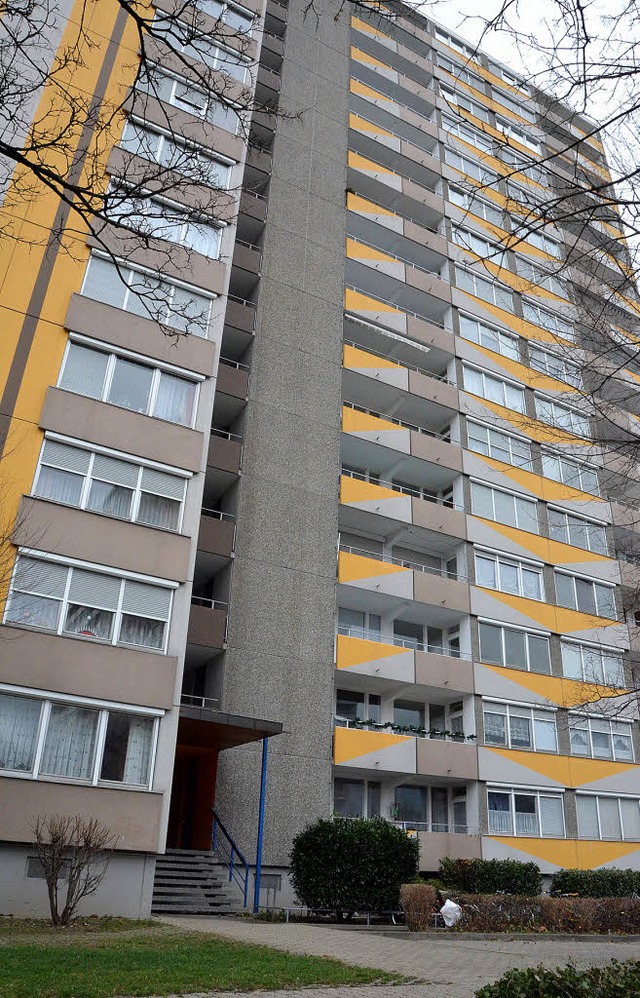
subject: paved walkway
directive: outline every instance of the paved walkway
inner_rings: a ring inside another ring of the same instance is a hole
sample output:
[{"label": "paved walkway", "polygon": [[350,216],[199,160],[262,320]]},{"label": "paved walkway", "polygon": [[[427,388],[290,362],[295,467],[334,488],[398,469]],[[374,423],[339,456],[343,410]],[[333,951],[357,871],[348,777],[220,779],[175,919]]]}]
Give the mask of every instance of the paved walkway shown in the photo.
[{"label": "paved walkway", "polygon": [[[613,958],[640,960],[640,941],[617,938],[558,939],[548,938],[525,939],[506,935],[499,938],[469,938],[462,935],[411,936],[407,933],[394,934],[303,924],[265,923],[239,919],[168,917],[161,920],[178,927],[212,934],[237,941],[266,945],[300,954],[335,957],[347,963],[398,972],[417,981],[414,985],[376,986],[373,998],[471,998],[479,987],[495,980],[510,968],[542,964],[551,967],[570,962],[581,968],[605,963]],[[371,998],[371,986],[308,988],[300,991],[260,992],[260,998]],[[220,998],[212,993],[205,998]],[[227,992],[222,998],[234,998]]]}]

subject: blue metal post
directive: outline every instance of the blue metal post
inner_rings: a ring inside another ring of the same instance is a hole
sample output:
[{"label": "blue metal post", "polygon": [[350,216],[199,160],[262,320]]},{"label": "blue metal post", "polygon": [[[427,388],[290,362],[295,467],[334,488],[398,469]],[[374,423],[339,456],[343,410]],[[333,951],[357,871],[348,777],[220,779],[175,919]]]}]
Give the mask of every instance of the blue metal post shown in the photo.
[{"label": "blue metal post", "polygon": [[267,764],[268,752],[268,738],[264,736],[262,747],[262,761],[260,794],[259,807],[258,828],[254,890],[253,911],[256,915],[259,911],[262,856],[266,789]]}]

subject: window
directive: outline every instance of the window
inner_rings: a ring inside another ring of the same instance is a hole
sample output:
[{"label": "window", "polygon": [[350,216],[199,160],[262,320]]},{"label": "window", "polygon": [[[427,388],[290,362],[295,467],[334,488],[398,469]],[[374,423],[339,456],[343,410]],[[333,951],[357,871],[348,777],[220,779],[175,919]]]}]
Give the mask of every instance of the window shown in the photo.
[{"label": "window", "polygon": [[464,248],[470,250],[480,257],[484,260],[495,264],[500,267],[506,266],[506,258],[505,251],[498,246],[470,231],[453,225],[452,232],[453,241]]},{"label": "window", "polygon": [[513,308],[513,297],[510,291],[502,285],[481,276],[473,271],[456,266],[455,270],[457,287],[475,296],[500,308],[511,312]]},{"label": "window", "polygon": [[544,476],[573,488],[596,496],[600,495],[598,473],[596,469],[565,457],[543,450],[542,455]]},{"label": "window", "polygon": [[45,439],[34,481],[33,495],[67,505],[170,530],[179,530],[186,486],[186,478],[173,473],[108,454],[98,453],[80,447],[50,439]]},{"label": "window", "polygon": [[334,814],[343,817],[380,817],[380,783],[335,778],[334,783]]},{"label": "window", "polygon": [[109,219],[135,231],[147,238],[157,238],[173,242],[213,259],[219,258],[221,235],[221,228],[202,218],[192,215],[188,210],[154,197],[131,196],[126,188],[112,185],[107,196],[106,212]]},{"label": "window", "polygon": [[559,403],[552,399],[544,397],[534,393],[535,404],[537,417],[542,421],[577,436],[586,437],[591,436],[591,426],[589,417],[583,413]]},{"label": "window", "polygon": [[520,362],[520,355],[517,336],[487,325],[481,321],[460,313],[459,318],[461,335],[465,338],[486,348],[516,361]]},{"label": "window", "polygon": [[483,184],[490,185],[497,182],[497,175],[491,170],[485,167],[480,163],[445,146],[444,153],[446,163],[465,175]]},{"label": "window", "polygon": [[438,27],[434,27],[434,31],[436,39],[442,42],[454,50],[467,58],[474,58],[476,53],[474,49],[464,43],[460,40]]},{"label": "window", "polygon": [[538,533],[539,529],[536,502],[515,494],[504,491],[472,480],[471,488],[472,514],[479,516],[529,532]]},{"label": "window", "polygon": [[618,688],[624,688],[626,684],[623,657],[621,652],[610,648],[585,644],[571,641],[562,641],[561,645],[563,673],[566,677],[586,682],[612,686]]},{"label": "window", "polygon": [[197,383],[168,371],[153,367],[133,359],[106,352],[80,342],[70,341],[59,378],[58,387],[79,394],[184,426],[193,426],[197,399]]},{"label": "window", "polygon": [[478,622],[480,648],[480,657],[482,662],[544,674],[549,674],[551,670],[550,659],[550,648],[548,636],[486,622]]},{"label": "window", "polygon": [[482,370],[463,365],[464,379],[464,389],[478,396],[520,413],[525,413],[525,398],[524,389],[517,385],[513,384]]},{"label": "window", "polygon": [[196,86],[192,81],[171,73],[154,64],[146,67],[141,67],[141,72],[136,85],[136,90],[147,94],[199,117],[218,127],[222,128],[236,135],[240,129],[241,120],[238,112],[232,107],[227,106]]},{"label": "window", "polygon": [[119,145],[133,154],[141,156],[156,162],[162,166],[183,173],[197,181],[228,191],[231,180],[232,164],[223,162],[199,147],[176,142],[171,138],[159,132],[151,130],[148,125],[129,120],[126,124]]},{"label": "window", "polygon": [[351,724],[369,720],[370,721],[381,722],[381,699],[378,695],[338,689],[336,693],[336,721],[339,726],[351,726]]},{"label": "window", "polygon": [[522,129],[517,127],[506,119],[496,116],[496,126],[506,137],[515,141],[536,153],[540,155],[542,148],[540,142],[530,136],[527,132]]},{"label": "window", "polygon": [[556,258],[561,258],[561,244],[556,240],[547,235],[543,229],[528,232],[523,240],[530,245]]},{"label": "window", "polygon": [[[545,186],[549,185],[548,178],[546,170],[524,154],[509,147],[503,145],[500,149],[500,159],[511,167],[510,173],[516,171],[535,183]],[[527,196],[530,197],[531,193],[527,191]]]},{"label": "window", "polygon": [[448,191],[448,200],[471,214],[484,219],[492,224],[502,228],[504,227],[504,215],[501,209],[487,201],[461,189],[449,184]]},{"label": "window", "polygon": [[551,539],[607,556],[608,552],[608,547],[606,529],[603,524],[597,523],[561,510],[548,507],[549,532]]},{"label": "window", "polygon": [[81,293],[90,298],[116,307],[145,318],[159,321],[176,330],[203,337],[207,336],[212,304],[214,297],[186,285],[176,284],[155,273],[134,268],[123,263],[118,264],[92,253],[89,260]]},{"label": "window", "polygon": [[539,288],[544,289],[565,299],[569,298],[568,296],[565,284],[554,275],[548,272],[536,264],[523,257],[517,256],[517,265],[518,273],[527,281]]},{"label": "window", "polygon": [[80,636],[114,644],[164,650],[172,599],[172,589],[132,578],[122,578],[93,568],[73,567],[60,562],[20,554],[16,561],[4,621],[8,624],[39,628],[70,637]]},{"label": "window", "polygon": [[569,729],[572,754],[602,759],[633,762],[634,759],[631,722],[613,720],[603,717],[589,717],[569,714]]},{"label": "window", "polygon": [[523,315],[526,320],[560,337],[562,337],[571,341],[575,341],[575,331],[572,324],[555,313],[550,312],[536,304],[527,301],[523,301]]},{"label": "window", "polygon": [[585,839],[620,840],[640,840],[640,800],[632,798],[588,794],[576,792],[576,800],[579,837]]},{"label": "window", "polygon": [[531,599],[540,600],[544,599],[543,572],[542,566],[509,558],[505,556],[476,551],[475,556],[476,582],[478,586],[489,588]]},{"label": "window", "polygon": [[522,91],[523,93],[528,94],[530,90],[529,86],[509,70],[498,64],[491,63],[490,66],[491,71],[509,85]]},{"label": "window", "polygon": [[580,366],[541,348],[529,345],[529,361],[531,367],[552,377],[568,383],[578,388],[582,388],[582,375]]},{"label": "window", "polygon": [[252,27],[254,16],[251,12],[218,0],[196,0],[196,5],[199,10],[236,31],[243,33],[249,33]]},{"label": "window", "polygon": [[557,605],[589,614],[617,620],[617,613],[615,597],[615,586],[606,584],[589,579],[554,571]]},{"label": "window", "polygon": [[[492,91],[492,96],[494,100],[520,117],[532,123],[536,121],[536,115],[527,104],[508,96],[501,91],[494,88]],[[519,84],[514,85],[519,86]]]},{"label": "window", "polygon": [[448,136],[453,136],[473,146],[478,150],[491,153],[492,149],[492,140],[490,136],[466,124],[459,120],[454,119],[443,113],[441,115],[442,123],[442,127]]},{"label": "window", "polygon": [[529,441],[522,439],[473,421],[467,418],[467,436],[469,449],[481,454],[525,470],[532,470],[531,446]]},{"label": "window", "polygon": [[105,709],[96,704],[63,703],[57,699],[28,697],[0,691],[0,769],[6,773],[20,773],[35,778],[54,777],[96,784],[106,782],[149,789],[157,716],[134,712],[133,708],[119,710]]},{"label": "window", "polygon": [[204,32],[200,33],[193,27],[162,14],[156,14],[154,29],[157,35],[165,35],[172,48],[190,58],[203,63],[210,69],[219,71],[243,83],[247,82],[248,64],[239,54],[217,45]]},{"label": "window", "polygon": [[437,54],[437,65],[456,79],[465,83],[480,91],[484,91],[484,82],[480,77],[459,65],[440,53]]},{"label": "window", "polygon": [[377,614],[342,607],[338,607],[338,633],[344,635],[377,641],[381,640],[381,617]]},{"label": "window", "polygon": [[440,84],[440,92],[442,97],[446,100],[448,104],[468,112],[485,123],[489,123],[489,114],[486,108],[477,102],[472,100],[464,94],[458,93]]},{"label": "window", "polygon": [[492,746],[501,746],[536,751],[557,752],[556,718],[553,711],[487,701],[483,701],[484,744]]},{"label": "window", "polygon": [[563,800],[562,795],[545,792],[513,789],[496,790],[488,789],[489,834],[562,838],[565,834],[564,827]]},{"label": "window", "polygon": [[425,787],[406,785],[400,785],[395,788],[394,797],[394,813],[397,821],[419,824],[425,824],[427,820],[427,791]]}]

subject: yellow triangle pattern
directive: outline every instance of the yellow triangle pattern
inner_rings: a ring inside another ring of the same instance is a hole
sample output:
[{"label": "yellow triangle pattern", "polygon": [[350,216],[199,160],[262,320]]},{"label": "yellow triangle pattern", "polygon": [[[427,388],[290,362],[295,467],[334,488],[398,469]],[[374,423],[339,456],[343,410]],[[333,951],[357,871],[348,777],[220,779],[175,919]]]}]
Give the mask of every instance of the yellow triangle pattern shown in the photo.
[{"label": "yellow triangle pattern", "polygon": [[490,836],[491,839],[515,850],[562,868],[592,869],[638,851],[640,847],[640,843],[595,841],[562,839],[539,839],[514,837]]},{"label": "yellow triangle pattern", "polygon": [[525,548],[541,560],[552,565],[562,565],[583,562],[595,562],[612,561],[608,557],[601,555],[560,542],[554,541],[550,539],[480,517],[476,517],[494,530],[515,543]]},{"label": "yellow triangle pattern", "polygon": [[336,727],[334,734],[334,762],[339,765],[353,759],[411,740],[411,736],[400,735],[384,732]]},{"label": "yellow triangle pattern", "polygon": [[341,476],[340,485],[340,502],[347,504],[357,502],[379,501],[388,498],[396,499],[403,498],[401,494],[394,490],[380,486],[376,484],[345,476]]},{"label": "yellow triangle pattern", "polygon": [[549,675],[544,675],[483,663],[482,667],[521,686],[531,692],[561,707],[574,707],[591,703],[596,703],[606,697],[614,697],[625,691],[614,690],[610,687]]},{"label": "yellow triangle pattern", "polygon": [[404,428],[388,420],[367,413],[363,413],[348,407],[343,407],[342,416],[342,430],[345,432],[359,432],[382,431],[390,430],[395,431],[399,431]]},{"label": "yellow triangle pattern", "polygon": [[343,348],[343,367],[350,369],[385,369],[406,370],[401,365],[387,359],[369,353],[361,349],[345,344]]},{"label": "yellow triangle pattern", "polygon": [[344,635],[338,635],[336,641],[336,668],[341,669],[348,668],[369,662],[388,658],[407,653],[407,649],[387,644]]},{"label": "yellow triangle pattern", "polygon": [[388,304],[372,298],[360,292],[347,288],[345,291],[345,307],[349,309],[360,311],[367,311],[381,313],[383,312],[404,315],[402,311]]},{"label": "yellow triangle pattern", "polygon": [[338,561],[338,582],[345,583],[380,576],[410,573],[411,569],[348,552],[340,551]]},{"label": "yellow triangle pattern", "polygon": [[358,130],[386,136],[391,138],[395,137],[391,133],[380,127],[375,125],[368,121],[353,113],[349,113],[349,127]]},{"label": "yellow triangle pattern", "polygon": [[518,612],[536,621],[545,629],[564,635],[589,629],[616,626],[617,621],[560,607],[543,602],[479,587],[484,592]]},{"label": "yellow triangle pattern", "polygon": [[[368,159],[361,155],[349,150],[348,157],[348,166],[369,172],[385,174],[391,176],[397,176],[393,171]],[[387,213],[386,209],[381,209],[382,212]],[[349,195],[352,197],[357,198],[357,195]],[[365,201],[361,197],[357,200]],[[364,203],[371,204],[369,201]],[[388,212],[390,214],[394,213]]]},{"label": "yellow triangle pattern", "polygon": [[389,103],[393,103],[391,98],[354,79],[350,79],[350,91],[355,94],[362,96],[384,101]]},{"label": "yellow triangle pattern", "polygon": [[525,470],[516,468],[505,463],[489,457],[483,457],[484,461],[492,467],[513,480],[524,488],[541,498],[549,501],[572,500],[582,501],[586,500],[603,502],[601,497],[592,495],[571,487]]},{"label": "yellow triangle pattern", "polygon": [[627,771],[640,769],[637,765],[632,764],[565,756],[487,747],[489,751],[555,781],[565,787],[576,788]]},{"label": "yellow triangle pattern", "polygon": [[346,242],[346,254],[349,259],[355,259],[359,260],[363,259],[393,263],[400,263],[394,257],[351,238],[348,238]]},{"label": "yellow triangle pattern", "polygon": [[347,209],[353,211],[382,216],[391,217],[396,217],[394,212],[367,200],[355,194],[349,193],[347,197]]}]

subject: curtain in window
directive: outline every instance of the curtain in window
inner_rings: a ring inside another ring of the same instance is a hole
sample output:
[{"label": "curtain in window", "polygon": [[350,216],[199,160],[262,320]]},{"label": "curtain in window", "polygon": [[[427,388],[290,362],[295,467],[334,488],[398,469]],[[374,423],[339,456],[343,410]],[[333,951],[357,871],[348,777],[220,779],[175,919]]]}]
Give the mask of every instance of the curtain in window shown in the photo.
[{"label": "curtain in window", "polygon": [[515,826],[517,835],[539,835],[538,819],[536,811],[536,798],[532,796],[519,794],[514,794],[515,810]]},{"label": "curtain in window", "polygon": [[192,424],[196,388],[194,383],[163,373],[160,379],[156,401],[154,415],[158,418],[188,426]]},{"label": "curtain in window", "polygon": [[0,695],[0,769],[22,772],[30,772],[33,765],[41,707],[41,703],[32,699],[7,695]]},{"label": "curtain in window", "polygon": [[488,797],[489,819],[489,832],[495,834],[512,834],[511,807],[511,799],[509,794],[494,792],[489,792]]},{"label": "curtain in window", "polygon": [[557,797],[549,797],[541,796],[539,800],[541,832],[543,836],[556,837],[564,837],[563,802],[561,798]]},{"label": "curtain in window", "polygon": [[506,719],[505,715],[486,712],[484,715],[484,723],[485,743],[492,744],[506,745]]},{"label": "curtain in window", "polygon": [[59,383],[59,387],[78,394],[96,399],[101,399],[109,354],[72,342],[69,347]]},{"label": "curtain in window", "polygon": [[38,496],[73,506],[79,505],[84,480],[82,476],[59,469],[42,465],[40,471],[35,492]]},{"label": "curtain in window", "polygon": [[91,779],[94,759],[96,736],[99,712],[96,710],[53,704],[51,711],[40,770],[44,774],[87,780]]},{"label": "curtain in window", "polygon": [[596,797],[577,795],[576,800],[578,824],[578,833],[581,838],[592,839],[597,839],[600,837],[598,819]]},{"label": "curtain in window", "polygon": [[149,771],[153,726],[153,720],[146,718],[131,716],[129,720],[129,734],[123,778],[123,783],[138,785],[147,785],[149,778]]},{"label": "curtain in window", "polygon": [[636,840],[640,839],[640,809],[639,802],[635,800],[621,798],[620,802],[622,815],[624,838],[627,840]]},{"label": "curtain in window", "polygon": [[600,817],[600,824],[601,838],[619,840],[622,838],[622,833],[618,803],[618,798],[599,797],[598,802]]}]

